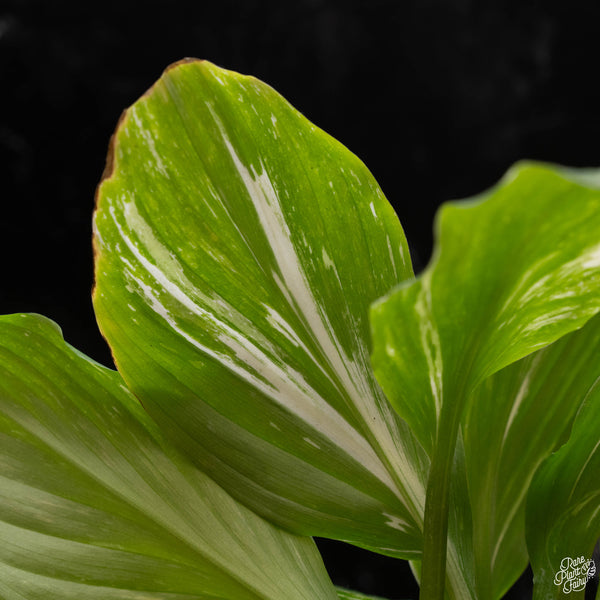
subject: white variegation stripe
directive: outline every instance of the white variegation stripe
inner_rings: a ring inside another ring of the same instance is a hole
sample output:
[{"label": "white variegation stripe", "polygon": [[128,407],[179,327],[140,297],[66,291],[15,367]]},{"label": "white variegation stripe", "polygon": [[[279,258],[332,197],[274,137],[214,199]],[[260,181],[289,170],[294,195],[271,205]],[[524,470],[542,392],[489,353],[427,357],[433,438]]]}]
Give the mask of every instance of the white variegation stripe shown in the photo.
[{"label": "white variegation stripe", "polygon": [[453,540],[448,539],[447,548],[447,578],[449,579],[452,592],[455,599],[465,600],[473,597],[473,593],[466,580],[464,567],[459,558],[461,554],[458,550]]},{"label": "white variegation stripe", "polygon": [[[576,479],[571,489],[568,500],[570,502],[574,495],[579,482],[589,463],[600,446],[600,439],[588,456],[585,462],[580,470]],[[589,389],[586,394],[581,404],[582,407],[587,403],[590,396],[599,388],[600,384],[600,377],[595,380],[595,381]]]},{"label": "white variegation stripe", "polygon": [[398,517],[394,515],[385,512],[381,514],[387,519],[385,523],[388,527],[402,531],[406,531],[406,529],[409,524],[405,521]]},{"label": "white variegation stripe", "polygon": [[[386,240],[388,251],[389,258],[394,272],[394,276],[397,281],[398,278],[398,274],[393,253],[391,242],[389,236],[386,236]],[[404,263],[404,258],[402,246],[400,246],[401,256]]]},{"label": "white variegation stripe", "polygon": [[144,126],[138,114],[138,110],[132,110],[130,113],[137,127],[139,132],[142,136],[154,160],[154,163],[150,162],[149,161],[148,166],[151,170],[155,168],[164,178],[169,178],[169,174],[161,156],[157,151],[155,141],[151,130]]},{"label": "white variegation stripe", "polygon": [[[251,171],[241,161],[217,116],[213,113],[214,118],[221,131],[222,138],[258,216],[263,231],[272,250],[281,278],[277,281],[285,290],[284,295],[292,307],[298,312],[298,316],[306,323],[308,332],[323,351],[323,355],[337,374],[341,377],[344,388],[351,396],[356,396],[357,388],[363,390],[370,387],[363,381],[352,380],[349,366],[350,360],[336,336],[324,308],[320,306],[313,293],[291,238],[291,232],[285,218],[279,199],[271,181],[263,166],[258,173],[253,167]],[[354,374],[360,374],[360,370],[353,368]]]},{"label": "white variegation stripe", "polygon": [[[263,303],[262,305],[267,315],[267,320],[270,326],[281,334],[295,346],[301,349],[308,356],[309,356],[312,362],[318,365],[318,361],[317,360],[291,325],[272,307]],[[322,369],[321,369],[324,375],[329,378],[328,374]]]},{"label": "white variegation stripe", "polygon": [[522,302],[523,298],[534,296],[539,285],[539,280],[532,284],[529,284],[533,278],[550,263],[556,259],[558,253],[555,252],[545,255],[537,261],[523,273],[515,284],[513,289],[498,313],[502,315],[506,313],[509,315],[509,319],[506,323],[502,323],[498,326],[501,328],[512,321],[516,312],[513,306],[517,301]]},{"label": "white variegation stripe", "polygon": [[534,358],[529,368],[523,378],[517,394],[514,399],[512,405],[505,427],[501,443],[500,454],[502,451],[515,418],[529,392],[529,387],[531,380],[543,357],[543,354],[537,354]]},{"label": "white variegation stripe", "polygon": [[600,494],[596,494],[595,497],[595,501],[599,504],[597,509],[593,512],[587,522],[586,526],[589,530],[592,526],[597,516],[599,515],[600,511]]},{"label": "white variegation stripe", "polygon": [[[553,310],[531,320],[527,324],[521,331],[522,335],[530,332],[535,333],[546,327],[557,324],[563,321],[567,321],[573,319],[573,315],[580,317],[582,312],[581,305],[575,306],[561,306],[558,310]],[[591,313],[594,314],[595,310]]]},{"label": "white variegation stripe", "polygon": [[521,486],[518,496],[513,499],[511,508],[504,518],[502,529],[498,535],[492,552],[491,561],[491,570],[495,568],[496,561],[504,539],[508,531],[510,526],[517,515],[518,511],[523,508],[524,504],[525,498],[529,490],[529,484],[534,474],[542,460],[540,459],[534,464],[532,466],[529,479]]},{"label": "white variegation stripe", "polygon": [[594,456],[600,447],[600,440],[599,440],[592,449],[583,465],[579,471],[578,475],[572,487],[570,494],[568,498],[569,503],[572,499],[576,490],[579,482],[585,471],[589,463],[594,457]]},{"label": "white variegation stripe", "polygon": [[508,299],[504,302],[501,312],[517,312],[510,306],[518,300],[516,309],[521,309],[536,298],[547,298],[547,289],[552,288],[566,287],[552,296],[553,301],[575,296],[587,291],[581,284],[581,279],[588,272],[597,270],[600,265],[600,244],[586,248],[580,255],[541,277],[527,287],[525,287],[534,276],[547,265],[552,263],[559,256],[557,252],[550,253],[535,263],[522,275]]}]

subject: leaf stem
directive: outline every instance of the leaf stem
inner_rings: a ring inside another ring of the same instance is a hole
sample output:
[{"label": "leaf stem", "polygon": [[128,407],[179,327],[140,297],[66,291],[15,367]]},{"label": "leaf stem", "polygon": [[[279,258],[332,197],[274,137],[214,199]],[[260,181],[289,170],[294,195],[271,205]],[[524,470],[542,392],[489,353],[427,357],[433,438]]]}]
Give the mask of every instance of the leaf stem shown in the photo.
[{"label": "leaf stem", "polygon": [[450,481],[459,425],[459,419],[455,412],[450,421],[444,428],[443,413],[440,422],[440,426],[431,464],[426,498],[424,520],[424,540],[420,600],[443,600],[445,590],[449,497]]}]

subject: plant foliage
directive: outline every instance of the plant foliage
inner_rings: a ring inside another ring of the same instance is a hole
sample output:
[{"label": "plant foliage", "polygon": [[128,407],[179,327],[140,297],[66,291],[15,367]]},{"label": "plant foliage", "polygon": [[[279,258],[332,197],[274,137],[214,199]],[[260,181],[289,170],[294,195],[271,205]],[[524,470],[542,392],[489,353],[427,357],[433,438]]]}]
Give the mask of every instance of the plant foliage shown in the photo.
[{"label": "plant foliage", "polygon": [[310,536],[329,537],[412,562],[424,599],[500,599],[531,561],[537,599],[560,597],[567,592],[553,581],[565,556],[589,559],[600,533],[600,315],[600,192],[597,173],[526,163],[515,166],[499,184],[473,201],[448,203],[438,214],[436,251],[430,266],[415,279],[402,226],[369,171],[356,156],[307,120],[266,84],[205,62],[186,60],[171,66],[149,92],[123,114],[112,140],[94,218],[95,275],[94,306],[100,328],[111,348],[119,373],[101,367],[66,344],[54,323],[33,314],[0,318],[0,595],[7,600],[29,598],[200,599],[370,599],[362,594],[333,588]]}]

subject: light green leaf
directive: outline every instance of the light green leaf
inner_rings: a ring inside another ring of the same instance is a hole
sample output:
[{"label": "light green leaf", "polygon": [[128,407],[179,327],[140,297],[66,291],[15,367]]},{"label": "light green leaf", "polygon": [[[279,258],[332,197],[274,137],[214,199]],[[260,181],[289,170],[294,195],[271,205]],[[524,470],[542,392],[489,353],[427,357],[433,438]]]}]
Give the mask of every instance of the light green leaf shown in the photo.
[{"label": "light green leaf", "polygon": [[[588,567],[595,544],[600,536],[600,380],[597,380],[590,390],[578,415],[568,442],[544,462],[533,479],[527,500],[527,543],[534,576],[534,600],[548,600],[552,598],[584,598],[585,581],[588,569],[577,561],[583,559]],[[600,565],[595,564],[593,569],[597,573]],[[577,568],[583,572],[576,573]]]},{"label": "light green leaf", "polygon": [[450,478],[455,446],[463,413],[475,388],[492,374],[580,327],[600,309],[600,190],[574,181],[573,175],[548,166],[523,164],[513,168],[500,184],[480,198],[468,202],[448,204],[441,209],[437,223],[438,246],[431,264],[418,279],[402,285],[373,306],[374,363],[377,376],[389,400],[410,426],[432,459],[425,512],[423,598],[438,598],[444,584],[445,550]]},{"label": "light green leaf", "polygon": [[175,65],[123,116],[113,140],[106,178],[99,189],[95,219],[96,281],[94,304],[101,330],[110,344],[120,372],[155,420],[190,457],[233,495],[264,516],[295,532],[345,540],[389,554],[415,558],[421,551],[421,526],[428,459],[404,423],[395,415],[376,382],[370,364],[368,305],[412,273],[401,225],[369,171],[354,155],[303,117],[270,87],[256,80],[198,61]]},{"label": "light green leaf", "polygon": [[232,499],[218,486],[163,442],[157,428],[114,371],[101,367],[66,344],[55,324],[37,315],[13,315],[0,317],[0,595],[4,600],[67,599],[162,600],[256,600],[290,598],[309,600],[337,597],[311,539],[295,537],[271,525]]},{"label": "light green leaf", "polygon": [[463,425],[465,445],[468,487],[475,536],[472,554],[477,575],[477,599],[500,598],[516,580],[528,563],[525,539],[525,499],[532,477],[540,464],[568,435],[577,410],[600,375],[600,317],[596,316],[580,330],[567,335],[551,345],[507,367],[484,381],[476,390]]}]

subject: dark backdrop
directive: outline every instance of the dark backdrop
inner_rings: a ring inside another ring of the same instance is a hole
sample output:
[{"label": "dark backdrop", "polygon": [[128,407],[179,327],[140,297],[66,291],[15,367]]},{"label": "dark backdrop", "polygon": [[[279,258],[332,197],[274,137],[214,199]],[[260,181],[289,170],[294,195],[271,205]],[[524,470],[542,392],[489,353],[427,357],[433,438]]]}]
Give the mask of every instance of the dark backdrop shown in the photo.
[{"label": "dark backdrop", "polygon": [[[600,93],[598,89],[600,4],[593,2],[552,2],[452,0],[321,0],[128,2],[0,0],[0,313],[28,311],[40,312],[60,322],[67,340],[101,362],[111,364],[109,354],[96,329],[89,295],[92,284],[91,224],[94,190],[102,172],[108,139],[121,111],[148,88],[166,65],[185,56],[195,56],[261,78],[280,91],[311,120],[343,142],[366,162],[399,214],[407,234],[417,269],[426,265],[431,249],[431,228],[434,211],[441,201],[472,195],[493,184],[515,160],[530,158],[581,166],[600,166]],[[323,544],[328,566],[336,582],[392,597],[414,597],[417,588],[398,569],[398,562]]]}]

